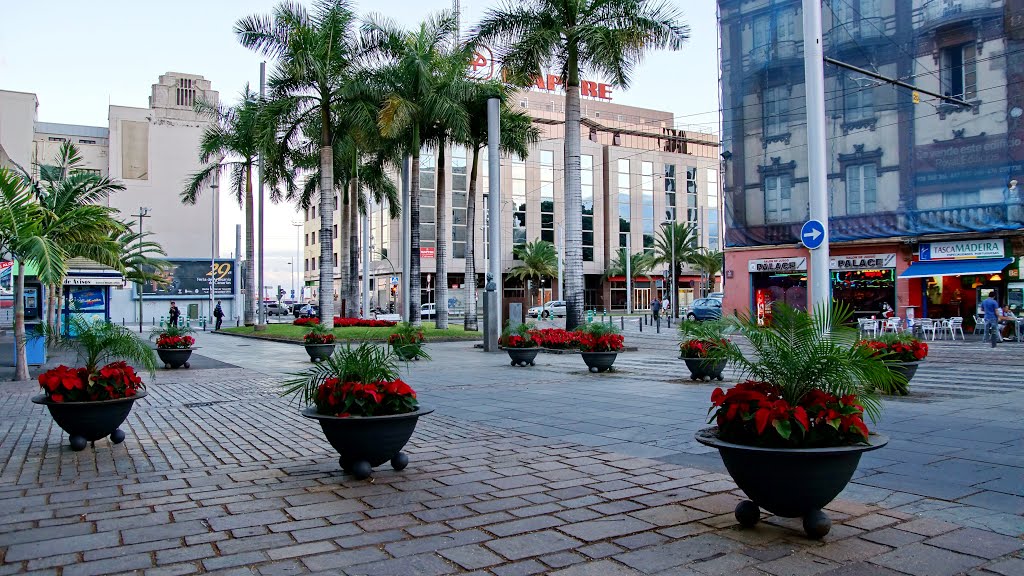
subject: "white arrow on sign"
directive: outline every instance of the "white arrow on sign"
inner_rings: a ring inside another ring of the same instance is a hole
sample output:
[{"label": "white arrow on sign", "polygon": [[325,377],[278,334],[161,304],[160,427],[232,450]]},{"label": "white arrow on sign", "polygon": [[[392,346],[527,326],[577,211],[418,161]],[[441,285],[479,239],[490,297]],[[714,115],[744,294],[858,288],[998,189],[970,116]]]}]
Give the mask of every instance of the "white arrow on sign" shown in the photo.
[{"label": "white arrow on sign", "polygon": [[817,239],[818,237],[822,235],[822,231],[816,228],[809,232],[803,235],[805,238],[809,236],[812,241]]}]

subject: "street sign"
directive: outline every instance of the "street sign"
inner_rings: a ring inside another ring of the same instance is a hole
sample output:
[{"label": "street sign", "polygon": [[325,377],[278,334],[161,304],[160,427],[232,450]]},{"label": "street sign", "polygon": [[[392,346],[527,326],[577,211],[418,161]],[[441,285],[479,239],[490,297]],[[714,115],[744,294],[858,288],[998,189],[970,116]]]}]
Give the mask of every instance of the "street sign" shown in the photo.
[{"label": "street sign", "polygon": [[819,220],[809,220],[801,227],[800,238],[805,247],[812,250],[819,248],[822,244],[825,237],[824,226]]},{"label": "street sign", "polygon": [[397,286],[399,283],[399,277],[395,276],[391,276],[390,281],[391,285]]}]

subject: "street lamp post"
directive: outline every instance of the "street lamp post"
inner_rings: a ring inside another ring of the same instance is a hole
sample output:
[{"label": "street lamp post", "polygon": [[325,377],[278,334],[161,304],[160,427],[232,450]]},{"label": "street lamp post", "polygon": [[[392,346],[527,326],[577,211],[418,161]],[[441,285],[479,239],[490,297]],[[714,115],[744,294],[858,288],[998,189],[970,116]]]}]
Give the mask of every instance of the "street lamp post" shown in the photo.
[{"label": "street lamp post", "polygon": [[219,185],[219,168],[211,185],[211,195],[212,199],[211,218],[211,268],[209,276],[210,280],[209,287],[209,301],[210,323],[215,322],[213,317],[215,302],[215,276],[217,269],[215,260],[217,253],[217,225],[216,210],[218,202],[218,198],[217,194]]},{"label": "street lamp post", "polygon": [[295,264],[293,261],[289,261],[288,264],[290,267],[290,273],[289,271],[291,282],[291,295],[292,295],[291,299],[294,300],[294,291],[295,287],[294,272],[294,268]]},{"label": "street lamp post", "polygon": [[297,299],[294,293],[295,286],[297,283],[301,293],[303,282],[297,280],[298,276],[303,272],[298,269],[297,263],[300,258],[300,250],[302,230],[304,223],[302,222],[297,222],[293,221],[292,224],[296,229],[297,234],[296,237],[296,242],[295,267],[294,267],[296,279],[293,279],[293,293],[292,298],[299,302],[301,298]]},{"label": "street lamp post", "polygon": [[671,281],[670,286],[670,304],[672,308],[672,318],[678,318],[677,292],[676,284],[677,280],[676,267],[675,221],[672,214],[671,210],[666,210],[666,221],[661,224],[670,226],[671,257],[670,268]]},{"label": "street lamp post", "polygon": [[[139,255],[141,256],[142,251],[143,229],[143,219],[149,217],[149,208],[144,207],[140,207],[138,214],[130,215],[139,219]],[[144,291],[144,280],[140,278],[139,287],[139,330],[141,334],[143,331],[143,313]]]}]

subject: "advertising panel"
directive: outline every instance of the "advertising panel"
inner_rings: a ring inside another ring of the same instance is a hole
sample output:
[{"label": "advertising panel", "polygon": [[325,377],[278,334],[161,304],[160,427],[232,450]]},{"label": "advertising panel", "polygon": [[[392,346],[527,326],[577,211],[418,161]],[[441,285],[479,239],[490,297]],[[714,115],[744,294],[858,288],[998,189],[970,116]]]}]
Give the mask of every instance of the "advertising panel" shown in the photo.
[{"label": "advertising panel", "polygon": [[211,275],[214,279],[214,296],[229,297],[234,294],[234,262],[230,260],[216,260],[212,268],[210,259],[171,259],[169,267],[162,273],[159,281],[143,283],[143,293],[146,298],[163,298],[194,299],[209,298]]}]

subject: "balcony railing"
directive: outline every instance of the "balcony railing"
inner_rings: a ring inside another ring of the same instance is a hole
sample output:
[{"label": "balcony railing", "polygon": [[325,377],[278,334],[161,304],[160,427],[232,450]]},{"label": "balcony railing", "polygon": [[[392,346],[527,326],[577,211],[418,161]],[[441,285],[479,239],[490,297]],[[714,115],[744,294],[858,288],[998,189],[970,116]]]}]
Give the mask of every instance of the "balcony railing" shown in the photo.
[{"label": "balcony railing", "polygon": [[754,65],[759,65],[775,61],[793,59],[800,57],[800,49],[798,41],[789,40],[784,41],[779,41],[771,44],[755,47],[750,53],[750,62]]},{"label": "balcony railing", "polygon": [[974,17],[980,12],[1003,10],[1004,0],[927,0],[921,8],[921,26],[932,27]]},{"label": "balcony railing", "polygon": [[879,38],[886,34],[886,20],[881,17],[870,17],[857,19],[843,23],[836,23],[826,38],[826,42],[833,47],[849,43]]}]

